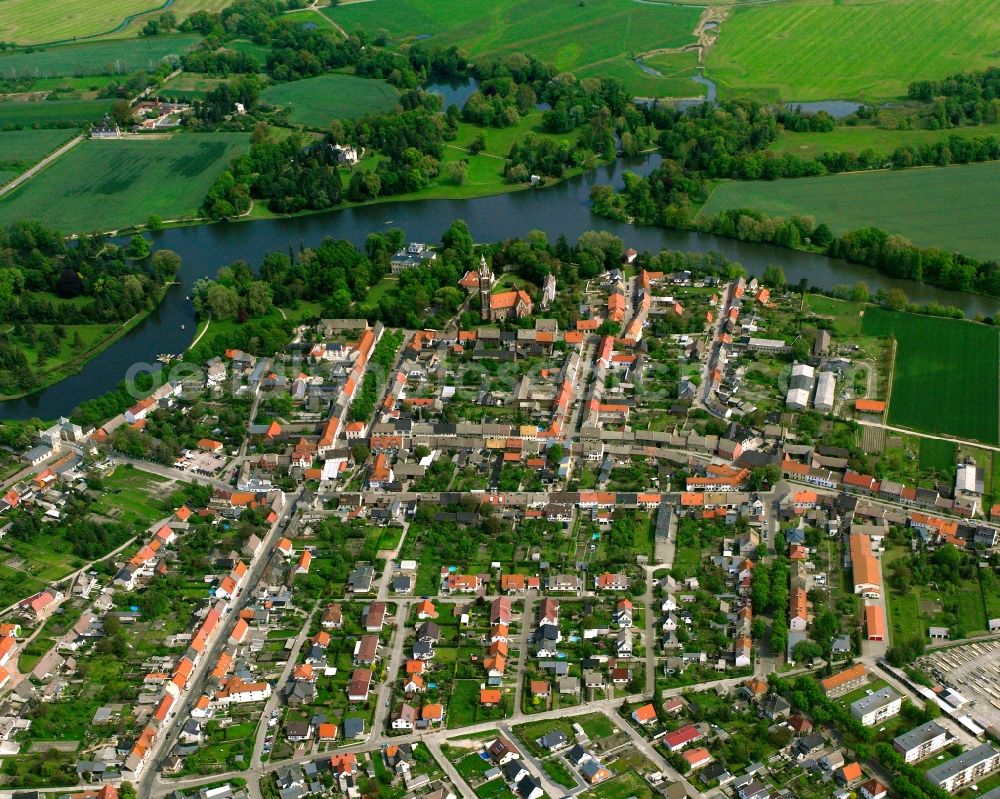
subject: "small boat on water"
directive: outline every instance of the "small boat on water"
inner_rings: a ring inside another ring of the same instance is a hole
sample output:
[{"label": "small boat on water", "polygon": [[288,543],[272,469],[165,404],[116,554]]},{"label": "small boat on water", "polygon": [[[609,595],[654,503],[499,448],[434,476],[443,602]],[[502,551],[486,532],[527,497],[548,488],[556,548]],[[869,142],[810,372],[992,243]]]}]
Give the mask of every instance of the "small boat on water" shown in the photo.
[{"label": "small boat on water", "polygon": [[183,323],[181,326],[182,331],[183,330],[185,329],[185,325]]}]

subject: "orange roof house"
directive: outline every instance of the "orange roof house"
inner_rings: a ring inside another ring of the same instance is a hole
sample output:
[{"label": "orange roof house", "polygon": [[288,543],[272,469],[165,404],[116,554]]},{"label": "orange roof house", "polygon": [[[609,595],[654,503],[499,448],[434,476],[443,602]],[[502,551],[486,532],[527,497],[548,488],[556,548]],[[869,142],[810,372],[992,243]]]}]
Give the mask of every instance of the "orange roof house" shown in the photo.
[{"label": "orange roof house", "polygon": [[498,705],[501,700],[501,691],[497,689],[482,689],[480,692],[480,705]]},{"label": "orange roof house", "polygon": [[860,765],[856,762],[852,762],[847,764],[846,764],[838,771],[837,775],[840,780],[845,783],[850,783],[861,778],[863,775]]},{"label": "orange roof house", "polygon": [[821,680],[821,686],[828,695],[852,683],[861,681],[867,677],[867,667],[863,664],[859,663]]},{"label": "orange roof house", "polygon": [[336,740],[337,734],[337,724],[327,722],[318,725],[318,737],[320,741],[332,741]]},{"label": "orange roof house", "polygon": [[867,639],[871,641],[881,641],[885,640],[886,632],[886,627],[885,616],[882,608],[877,605],[867,605],[865,608],[865,627]]},{"label": "orange roof house", "polygon": [[432,618],[437,618],[439,615],[433,603],[430,599],[425,599],[417,606],[417,617],[421,619]]}]

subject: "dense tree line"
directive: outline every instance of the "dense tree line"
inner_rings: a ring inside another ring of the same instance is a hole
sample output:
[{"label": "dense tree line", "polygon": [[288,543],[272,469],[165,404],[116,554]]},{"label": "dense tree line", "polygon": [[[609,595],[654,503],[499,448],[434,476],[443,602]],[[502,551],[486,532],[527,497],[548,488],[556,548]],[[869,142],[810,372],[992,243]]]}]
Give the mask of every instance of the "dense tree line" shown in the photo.
[{"label": "dense tree line", "polygon": [[216,126],[237,112],[237,103],[246,111],[253,110],[257,105],[262,88],[260,78],[255,75],[244,75],[219,85],[207,93],[204,99],[198,101],[194,104],[195,120],[202,126]]},{"label": "dense tree line", "polygon": [[918,81],[909,84],[907,94],[908,98],[930,104],[921,116],[925,127],[942,128],[996,121],[1000,118],[1000,68],[991,67],[982,71],[972,71],[953,75],[941,80],[934,81],[930,80]]},{"label": "dense tree line", "polygon": [[298,133],[277,142],[265,134],[256,138],[248,152],[234,159],[229,169],[220,174],[203,201],[202,212],[213,219],[239,215],[249,210],[251,198],[264,200],[272,211],[290,213],[306,210],[320,210],[336,206],[342,198],[342,180],[335,151],[323,142],[306,146],[306,139]]},{"label": "dense tree line", "polygon": [[868,227],[834,236],[825,224],[816,225],[811,217],[797,217],[787,220],[746,209],[735,209],[725,211],[700,223],[699,228],[703,231],[741,240],[771,243],[794,248],[806,243],[821,248],[831,256],[870,266],[891,277],[915,280],[953,290],[974,291],[1000,297],[1000,264],[994,261],[980,261],[963,255],[931,247],[920,248],[901,236],[893,235],[874,227]]},{"label": "dense tree line", "polygon": [[365,421],[372,416],[380,391],[383,387],[392,367],[396,353],[403,341],[403,331],[397,330],[385,332],[374,349],[371,360],[371,367],[367,370],[361,387],[350,408],[350,416],[353,421]]},{"label": "dense tree line", "polygon": [[223,47],[216,49],[208,47],[197,49],[184,55],[182,59],[182,65],[185,71],[214,75],[249,74],[260,72],[261,65],[257,58],[251,54]]},{"label": "dense tree line", "polygon": [[[149,245],[140,239],[125,247],[115,246],[104,236],[83,236],[76,242],[66,242],[58,232],[37,221],[23,220],[0,230],[0,321],[69,324],[124,321],[155,302],[158,291],[176,272],[181,260],[171,251],[159,251],[149,258]],[[89,301],[71,304],[52,301],[51,295],[64,300],[85,298]]]},{"label": "dense tree line", "polygon": [[268,281],[256,279],[249,265],[244,262],[237,262],[220,270],[215,280],[201,279],[195,282],[193,289],[192,296],[196,311],[201,316],[209,314],[216,320],[226,320],[237,319],[242,322],[254,317],[265,316],[273,310],[272,290]]}]

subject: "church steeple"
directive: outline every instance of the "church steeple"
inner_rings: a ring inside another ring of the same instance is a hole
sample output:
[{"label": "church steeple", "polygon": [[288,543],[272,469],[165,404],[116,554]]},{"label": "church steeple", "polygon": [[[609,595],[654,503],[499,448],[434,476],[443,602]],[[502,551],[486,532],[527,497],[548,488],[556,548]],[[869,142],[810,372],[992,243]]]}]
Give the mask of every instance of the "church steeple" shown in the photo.
[{"label": "church steeple", "polygon": [[478,271],[479,290],[481,305],[481,317],[485,322],[491,319],[491,303],[493,274],[483,255],[481,256]]}]

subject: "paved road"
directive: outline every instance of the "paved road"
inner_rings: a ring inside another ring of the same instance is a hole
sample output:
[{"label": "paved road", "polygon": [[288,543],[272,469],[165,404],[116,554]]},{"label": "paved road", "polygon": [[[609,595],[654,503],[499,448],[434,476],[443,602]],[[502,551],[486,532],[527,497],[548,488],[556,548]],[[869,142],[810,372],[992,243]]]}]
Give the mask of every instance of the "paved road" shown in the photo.
[{"label": "paved road", "polygon": [[387,659],[386,679],[378,689],[377,703],[372,725],[372,734],[382,736],[391,711],[391,705],[394,688],[404,656],[405,629],[410,603],[400,601],[397,606],[397,610],[393,622],[394,627],[392,644]]},{"label": "paved road", "polygon": [[13,191],[56,160],[79,144],[84,140],[85,136],[81,134],[75,137],[58,149],[40,161],[9,183],[0,188],[0,198]]},{"label": "paved road", "polygon": [[527,597],[524,601],[524,605],[521,617],[521,627],[517,645],[519,650],[516,668],[516,679],[514,699],[515,713],[519,712],[521,708],[529,646],[529,632],[535,625],[534,604],[537,597]]},{"label": "paved road", "polygon": [[308,636],[315,610],[308,614],[288,656],[287,660],[281,674],[276,682],[271,696],[266,703],[257,730],[251,761],[251,768],[258,769],[262,766],[263,747],[269,731],[275,729],[267,725],[273,711],[279,708],[283,690],[297,662],[301,648]]},{"label": "paved road", "polygon": [[657,639],[655,631],[655,622],[659,614],[654,611],[654,600],[653,591],[656,580],[653,576],[654,571],[659,568],[669,568],[673,563],[669,563],[661,565],[649,565],[644,568],[644,577],[646,584],[646,589],[643,596],[644,621],[643,642],[645,654],[645,692],[651,696],[655,694],[655,677],[657,669]]},{"label": "paved road", "polygon": [[154,785],[161,781],[159,769],[175,743],[182,724],[178,722],[189,717],[194,704],[203,692],[211,669],[228,643],[229,636],[239,617],[239,611],[252,603],[254,592],[266,565],[271,559],[277,539],[285,532],[293,515],[302,492],[301,487],[296,493],[287,496],[285,505],[264,541],[258,553],[249,565],[245,581],[239,595],[230,602],[229,612],[215,630],[214,640],[210,640],[205,652],[192,673],[186,690],[176,705],[176,709],[162,725],[137,787],[138,796],[150,796]]}]

